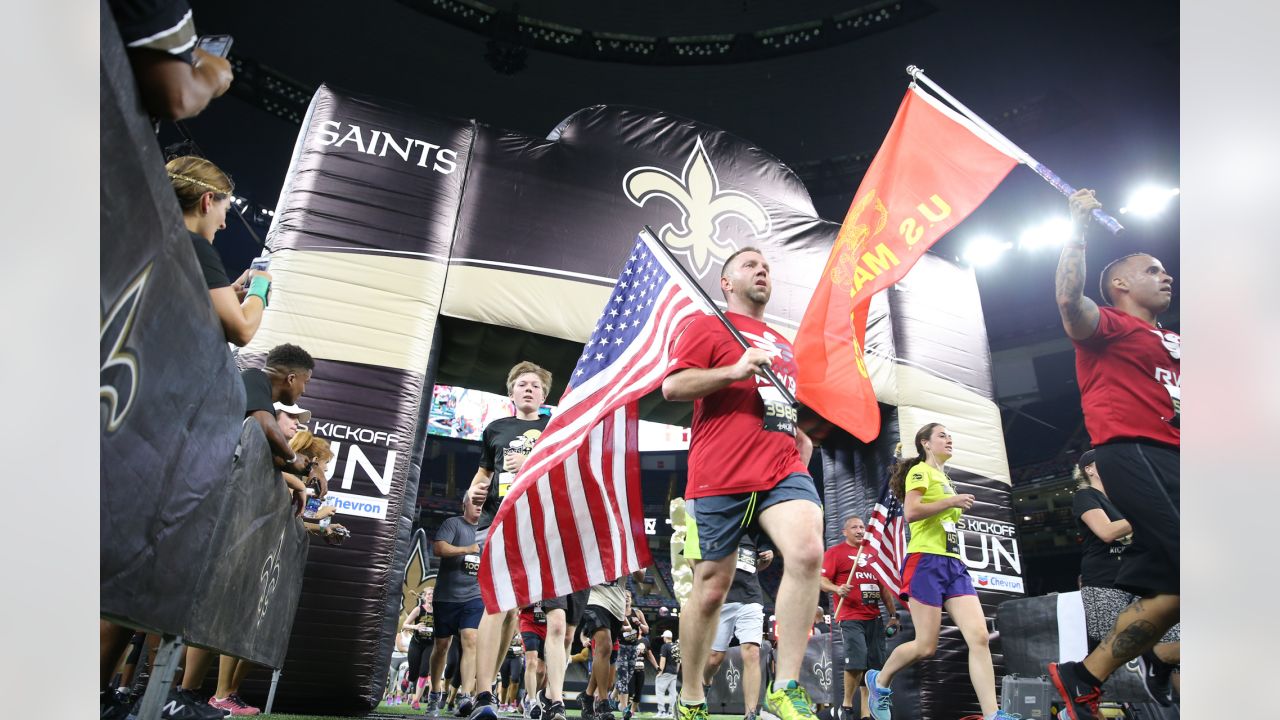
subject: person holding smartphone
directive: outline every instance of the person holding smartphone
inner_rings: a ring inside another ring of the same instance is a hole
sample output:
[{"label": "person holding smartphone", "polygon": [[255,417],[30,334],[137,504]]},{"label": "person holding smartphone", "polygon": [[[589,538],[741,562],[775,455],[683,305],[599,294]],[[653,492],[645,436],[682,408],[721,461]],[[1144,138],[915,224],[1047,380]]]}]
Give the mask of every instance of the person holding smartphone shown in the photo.
[{"label": "person holding smartphone", "polygon": [[191,8],[185,0],[108,0],[107,4],[127,51],[144,109],[154,118],[180,120],[196,116],[213,100],[226,92],[234,77],[225,53],[230,47],[229,36],[214,36],[219,42],[207,47],[224,52],[220,55],[199,47]]},{"label": "person holding smartphone", "polygon": [[[248,269],[232,284],[219,255],[212,246],[216,233],[226,227],[226,216],[230,206],[234,185],[228,175],[207,159],[194,156],[175,157],[166,164],[166,169],[183,213],[183,219],[192,241],[213,306],[227,341],[241,347],[249,344],[259,327],[268,301],[272,277],[265,271]],[[247,288],[243,297],[238,297],[237,288]]]}]

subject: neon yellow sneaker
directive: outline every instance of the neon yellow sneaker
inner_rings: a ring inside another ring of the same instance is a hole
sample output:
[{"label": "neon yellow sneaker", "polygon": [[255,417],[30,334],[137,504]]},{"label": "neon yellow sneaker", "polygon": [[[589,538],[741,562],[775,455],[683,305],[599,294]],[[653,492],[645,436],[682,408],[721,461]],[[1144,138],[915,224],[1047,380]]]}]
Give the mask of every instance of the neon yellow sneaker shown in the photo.
[{"label": "neon yellow sneaker", "polygon": [[807,720],[815,718],[810,698],[806,690],[795,681],[791,680],[782,688],[775,690],[771,683],[766,694],[766,702],[762,717],[772,720]]},{"label": "neon yellow sneaker", "polygon": [[675,716],[675,720],[710,720],[707,703],[705,701],[701,703],[693,705],[688,705],[684,704],[682,699],[678,699],[676,705]]}]

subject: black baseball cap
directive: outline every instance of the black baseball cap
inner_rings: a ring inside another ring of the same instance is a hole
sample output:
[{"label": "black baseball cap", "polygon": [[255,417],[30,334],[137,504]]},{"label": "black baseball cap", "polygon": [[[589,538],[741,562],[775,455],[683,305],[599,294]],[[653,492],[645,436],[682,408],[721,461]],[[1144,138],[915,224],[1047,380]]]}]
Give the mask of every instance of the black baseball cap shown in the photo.
[{"label": "black baseball cap", "polygon": [[1082,454],[1078,460],[1078,466],[1082,472],[1086,467],[1095,463],[1096,462],[1095,451],[1091,449]]}]

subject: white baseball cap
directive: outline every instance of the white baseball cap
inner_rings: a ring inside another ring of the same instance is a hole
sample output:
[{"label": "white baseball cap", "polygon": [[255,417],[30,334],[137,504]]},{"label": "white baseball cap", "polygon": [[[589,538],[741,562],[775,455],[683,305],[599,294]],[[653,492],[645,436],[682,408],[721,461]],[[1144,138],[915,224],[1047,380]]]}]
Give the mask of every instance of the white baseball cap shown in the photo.
[{"label": "white baseball cap", "polygon": [[300,423],[304,424],[308,424],[313,414],[308,410],[303,409],[296,404],[288,405],[278,402],[274,402],[274,408],[277,413],[284,412],[297,418]]},{"label": "white baseball cap", "polygon": [[669,630],[664,630],[662,634],[662,637],[667,638],[671,638],[673,637],[673,633],[672,631],[668,629]]}]

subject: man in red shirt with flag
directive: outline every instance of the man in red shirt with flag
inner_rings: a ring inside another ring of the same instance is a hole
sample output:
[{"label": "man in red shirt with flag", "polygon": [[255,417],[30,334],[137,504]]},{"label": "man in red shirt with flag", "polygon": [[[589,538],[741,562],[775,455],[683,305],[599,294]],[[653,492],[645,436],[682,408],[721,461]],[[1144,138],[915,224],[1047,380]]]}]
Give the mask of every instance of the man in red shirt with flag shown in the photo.
[{"label": "man in red shirt with flag", "polygon": [[694,562],[693,592],[681,615],[683,684],[676,714],[679,720],[704,720],[708,717],[701,676],[707,660],[722,603],[735,575],[736,554],[741,534],[759,529],[767,533],[784,561],[784,574],[776,601],[783,639],[778,651],[777,676],[766,694],[765,718],[804,720],[813,716],[807,691],[798,684],[807,628],[819,594],[817,578],[821,560],[821,502],[807,468],[813,444],[796,425],[795,409],[765,377],[767,367],[791,390],[795,387],[797,372],[792,343],[762,321],[771,293],[770,267],[758,249],[742,247],[724,262],[720,286],[728,306],[727,318],[753,346],[744,351],[718,317],[710,315],[694,319],[675,342],[662,394],[669,401],[695,401],[686,492],[688,519],[684,557]]},{"label": "man in red shirt with flag", "polygon": [[1056,274],[1056,295],[1064,327],[1075,346],[1077,374],[1085,423],[1093,445],[1099,473],[1108,479],[1108,497],[1133,526],[1133,538],[1114,584],[1140,598],[1121,613],[1112,632],[1081,662],[1049,663],[1049,675],[1065,702],[1070,720],[1097,719],[1102,684],[1117,668],[1153,647],[1180,616],[1179,538],[1180,336],[1161,327],[1156,316],[1168,308],[1172,299],[1172,279],[1158,259],[1141,252],[1117,259],[1101,271],[1100,296],[1112,307],[1101,307],[1083,294],[1085,271],[1085,235],[1091,211],[1101,207],[1092,190],[1083,189],[1071,195],[1069,202],[1076,235],[1063,249]]},{"label": "man in red shirt with flag", "polygon": [[884,586],[870,568],[870,549],[863,546],[867,526],[857,515],[846,518],[843,527],[844,541],[827,550],[824,556],[820,583],[822,590],[831,593],[834,619],[842,640],[844,685],[841,720],[856,720],[870,715],[865,691],[861,696],[861,714],[854,716],[852,704],[854,690],[858,688],[867,669],[881,669],[886,655],[885,629],[879,606],[883,602],[889,613],[888,626],[897,627],[899,623],[892,590]]}]

